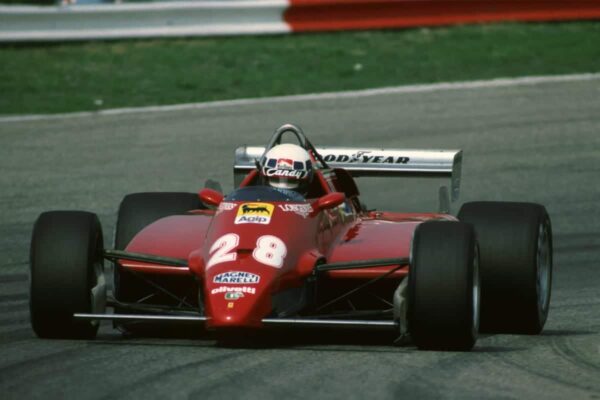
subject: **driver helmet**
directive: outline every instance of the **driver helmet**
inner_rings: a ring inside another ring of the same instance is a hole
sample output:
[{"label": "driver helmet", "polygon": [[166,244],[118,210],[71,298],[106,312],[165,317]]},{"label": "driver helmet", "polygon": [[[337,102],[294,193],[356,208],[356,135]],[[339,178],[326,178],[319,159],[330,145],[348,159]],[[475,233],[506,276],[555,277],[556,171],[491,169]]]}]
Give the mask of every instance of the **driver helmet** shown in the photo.
[{"label": "driver helmet", "polygon": [[295,190],[300,193],[306,191],[313,177],[313,171],[312,162],[309,153],[303,148],[294,144],[281,144],[271,148],[265,155],[265,162],[261,170],[261,174],[269,186],[279,189]]}]

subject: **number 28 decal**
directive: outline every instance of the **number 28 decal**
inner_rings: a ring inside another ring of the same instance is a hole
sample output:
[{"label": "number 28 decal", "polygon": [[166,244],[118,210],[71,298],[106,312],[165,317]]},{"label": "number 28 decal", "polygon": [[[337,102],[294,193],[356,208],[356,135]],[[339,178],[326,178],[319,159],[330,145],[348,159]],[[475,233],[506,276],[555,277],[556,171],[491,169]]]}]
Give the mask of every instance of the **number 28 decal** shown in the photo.
[{"label": "number 28 decal", "polygon": [[[255,260],[266,265],[277,268],[281,268],[285,257],[287,253],[287,249],[284,242],[276,236],[269,235],[265,235],[259,237],[252,255]],[[237,253],[235,249],[239,244],[239,235],[232,233],[222,236],[214,242],[209,251],[211,256],[206,265],[206,270],[217,264],[225,262],[235,261],[237,258]]]}]

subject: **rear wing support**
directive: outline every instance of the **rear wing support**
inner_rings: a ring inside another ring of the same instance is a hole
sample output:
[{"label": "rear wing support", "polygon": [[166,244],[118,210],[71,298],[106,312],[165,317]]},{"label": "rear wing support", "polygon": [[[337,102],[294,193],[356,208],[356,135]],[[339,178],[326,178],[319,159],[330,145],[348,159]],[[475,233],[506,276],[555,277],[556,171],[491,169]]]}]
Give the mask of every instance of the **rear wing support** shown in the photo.
[{"label": "rear wing support", "polygon": [[[440,193],[440,199],[449,197],[451,201],[455,201],[459,198],[462,158],[462,150],[424,150],[402,149],[360,148],[336,147],[323,147],[315,149],[323,158],[330,168],[343,168],[355,177],[371,176],[380,177],[432,177],[436,178],[445,177],[450,178],[450,192],[445,194]],[[256,167],[255,160],[260,159],[265,151],[265,147],[247,146],[237,147],[235,152],[234,169],[234,183],[235,187],[239,186],[245,175]],[[441,208],[446,208],[445,201],[440,201]]]}]

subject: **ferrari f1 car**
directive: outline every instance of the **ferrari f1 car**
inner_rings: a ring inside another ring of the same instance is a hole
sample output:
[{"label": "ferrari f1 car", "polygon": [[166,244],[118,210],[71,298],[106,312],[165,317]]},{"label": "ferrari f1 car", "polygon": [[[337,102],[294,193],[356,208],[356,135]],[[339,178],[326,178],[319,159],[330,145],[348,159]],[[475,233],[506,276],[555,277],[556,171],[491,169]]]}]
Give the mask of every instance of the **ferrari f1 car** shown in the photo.
[{"label": "ferrari f1 car", "polygon": [[[462,151],[387,150],[372,148],[315,148],[299,128],[288,123],[277,130],[266,147],[239,147],[235,153],[234,178],[237,188],[227,195],[208,187],[196,193],[139,193],[126,195],[119,208],[113,249],[104,249],[102,229],[96,214],[79,211],[53,211],[42,213],[34,225],[30,256],[30,307],[32,327],[38,336],[50,338],[95,338],[100,320],[112,320],[114,325],[126,331],[141,323],[196,322],[208,330],[235,335],[252,330],[275,328],[343,328],[393,331],[422,349],[469,350],[474,346],[479,332],[538,334],[542,329],[548,316],[552,270],[552,237],[550,217],[541,204],[500,202],[473,202],[464,204],[456,218],[448,213],[449,203],[458,197]],[[366,210],[359,197],[355,176],[387,176],[450,177],[450,189],[440,187],[440,212],[406,213]],[[281,142],[284,134],[309,152],[314,168],[314,178],[304,198],[291,198],[263,183],[258,172],[267,151]],[[107,295],[104,260],[114,262],[114,285],[110,299]]]}]

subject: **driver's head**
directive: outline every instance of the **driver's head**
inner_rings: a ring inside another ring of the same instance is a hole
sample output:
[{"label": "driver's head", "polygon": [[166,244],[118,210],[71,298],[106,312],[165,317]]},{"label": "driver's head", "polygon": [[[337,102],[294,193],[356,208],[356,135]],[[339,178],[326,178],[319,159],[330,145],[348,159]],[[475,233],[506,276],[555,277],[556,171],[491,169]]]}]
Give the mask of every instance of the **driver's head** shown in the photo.
[{"label": "driver's head", "polygon": [[280,189],[294,190],[300,193],[305,192],[313,177],[313,171],[311,159],[307,151],[298,145],[292,144],[280,144],[270,149],[265,156],[265,162],[261,170],[261,174],[268,185]]}]

